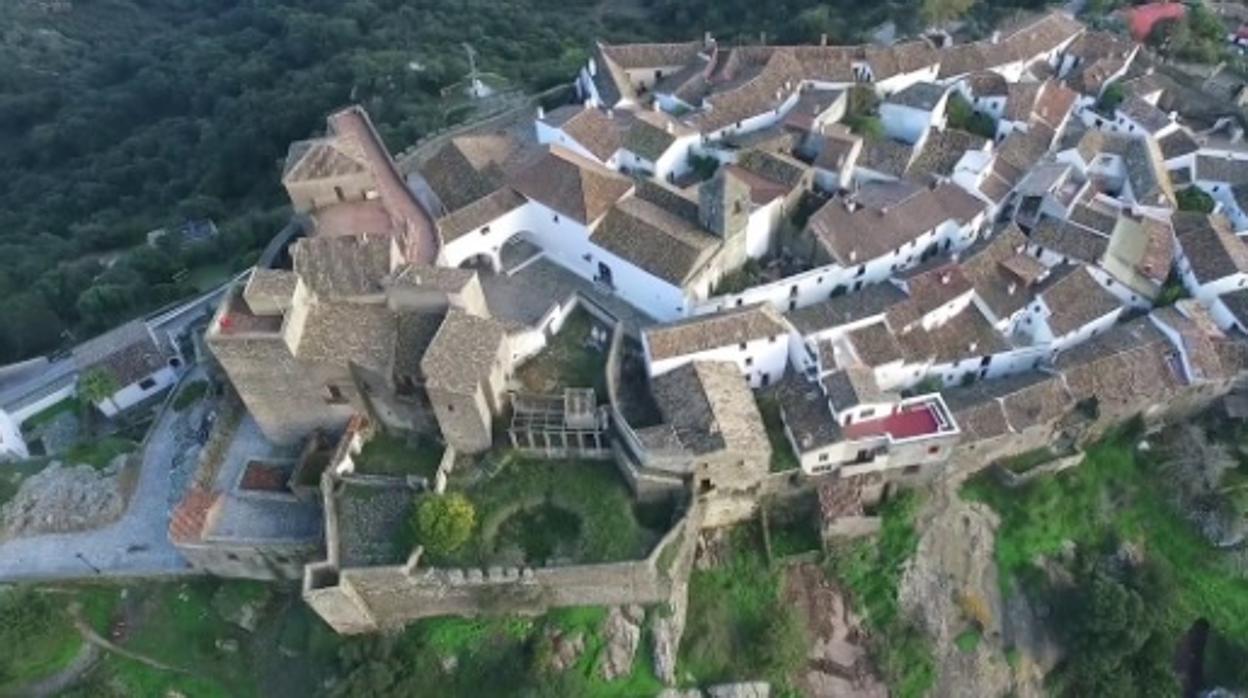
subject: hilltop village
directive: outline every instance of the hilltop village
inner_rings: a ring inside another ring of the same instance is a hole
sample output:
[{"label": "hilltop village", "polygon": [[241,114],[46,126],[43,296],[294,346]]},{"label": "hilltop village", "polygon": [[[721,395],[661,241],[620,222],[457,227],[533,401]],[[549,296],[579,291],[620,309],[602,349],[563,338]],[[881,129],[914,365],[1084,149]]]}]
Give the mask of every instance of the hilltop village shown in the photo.
[{"label": "hilltop village", "polygon": [[[168,536],[193,567],[221,576],[301,580],[303,600],[341,634],[393,629],[425,616],[533,613],[566,606],[682,605],[700,532],[747,520],[799,493],[816,493],[824,536],[853,536],[874,530],[870,508],[910,484],[964,476],[1000,459],[1051,444],[1081,445],[1138,413],[1153,424],[1196,412],[1229,391],[1248,363],[1248,148],[1221,129],[1195,130],[1172,110],[1181,87],[1141,63],[1138,45],[1054,11],[971,44],[921,38],[889,46],[724,46],[709,36],[677,44],[597,44],[575,78],[575,102],[536,111],[519,126],[465,129],[396,161],[362,109],[352,106],[330,115],[323,136],[291,144],[281,178],[297,216],[279,251],[225,293],[204,340],[239,400],[204,448],[210,455],[174,511]],[[456,551],[426,549],[407,526],[420,495],[469,492],[477,506],[477,538]],[[603,544],[542,555],[498,540],[514,533],[516,514],[546,502],[581,515],[581,533]],[[365,455],[382,443],[427,444],[433,452],[422,472],[387,470]],[[587,511],[651,503],[661,513],[642,521]],[[1180,210],[1181,193],[1199,189],[1214,201],[1213,213]],[[588,371],[552,370],[569,357],[590,356]]]}]

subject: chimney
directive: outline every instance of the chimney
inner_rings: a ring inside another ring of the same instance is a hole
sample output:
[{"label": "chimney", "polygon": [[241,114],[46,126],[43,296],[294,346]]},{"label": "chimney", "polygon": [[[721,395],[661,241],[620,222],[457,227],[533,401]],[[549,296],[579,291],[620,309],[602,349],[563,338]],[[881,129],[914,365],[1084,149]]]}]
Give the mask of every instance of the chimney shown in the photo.
[{"label": "chimney", "polygon": [[588,70],[590,77],[597,77],[597,68],[596,61],[592,56],[588,62]]},{"label": "chimney", "polygon": [[541,105],[538,105],[536,111],[536,115],[539,120],[543,119],[545,114],[544,109]]},{"label": "chimney", "polygon": [[822,33],[820,36],[820,46],[826,47],[828,43],[828,37],[827,33]]},{"label": "chimney", "polygon": [[998,44],[1000,40],[1000,30],[994,30],[991,35],[990,42],[993,44]]},{"label": "chimney", "polygon": [[1014,295],[1017,289],[1017,282],[1011,281],[1007,287],[1007,295]]},{"label": "chimney", "polygon": [[759,39],[760,45],[767,45],[767,35],[765,31],[759,33]]},{"label": "chimney", "polygon": [[711,32],[705,30],[703,38],[703,45],[705,49],[709,49],[714,45],[715,41]]},{"label": "chimney", "polygon": [[665,130],[669,135],[674,133],[674,128],[673,124],[670,120],[666,120],[664,126],[665,124]]},{"label": "chimney", "polygon": [[947,270],[942,271],[939,277],[940,283],[947,286],[950,281],[951,277],[951,273]]},{"label": "chimney", "polygon": [[606,111],[606,115],[608,119],[613,119],[614,115],[614,112],[612,108],[608,108]]}]

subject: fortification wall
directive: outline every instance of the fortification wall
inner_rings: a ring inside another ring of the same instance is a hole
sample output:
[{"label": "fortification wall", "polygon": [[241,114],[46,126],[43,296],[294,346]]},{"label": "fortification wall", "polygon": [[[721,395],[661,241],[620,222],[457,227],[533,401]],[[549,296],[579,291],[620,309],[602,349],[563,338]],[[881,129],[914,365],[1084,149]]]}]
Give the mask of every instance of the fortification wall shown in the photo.
[{"label": "fortification wall", "polygon": [[695,503],[644,559],[620,562],[537,568],[500,567],[478,568],[420,568],[420,549],[403,565],[335,570],[331,562],[309,566],[305,572],[303,597],[339,633],[352,634],[398,628],[415,619],[443,615],[474,616],[508,614],[540,614],[552,608],[588,605],[653,604],[667,602],[691,560],[702,510]]}]

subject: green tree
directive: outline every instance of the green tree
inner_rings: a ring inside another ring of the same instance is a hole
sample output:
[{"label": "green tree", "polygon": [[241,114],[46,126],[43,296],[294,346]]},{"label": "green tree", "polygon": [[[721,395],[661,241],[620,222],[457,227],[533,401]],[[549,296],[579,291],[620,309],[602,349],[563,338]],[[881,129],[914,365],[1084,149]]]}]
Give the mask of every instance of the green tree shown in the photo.
[{"label": "green tree", "polygon": [[1179,210],[1184,211],[1190,211],[1202,213],[1212,213],[1215,206],[1215,202],[1211,196],[1197,187],[1190,186],[1176,192],[1176,198]]},{"label": "green tree", "polygon": [[415,525],[418,541],[430,552],[440,555],[448,554],[462,547],[469,540],[475,526],[476,513],[473,504],[459,492],[427,497],[418,505],[415,515]]},{"label": "green tree", "polygon": [[976,0],[923,0],[920,10],[923,20],[930,26],[940,26],[952,20],[963,17]]},{"label": "green tree", "polygon": [[80,377],[78,383],[78,390],[80,395],[93,404],[100,405],[107,405],[115,411],[116,405],[112,402],[112,397],[120,388],[115,377],[110,373],[101,368],[93,368]]}]

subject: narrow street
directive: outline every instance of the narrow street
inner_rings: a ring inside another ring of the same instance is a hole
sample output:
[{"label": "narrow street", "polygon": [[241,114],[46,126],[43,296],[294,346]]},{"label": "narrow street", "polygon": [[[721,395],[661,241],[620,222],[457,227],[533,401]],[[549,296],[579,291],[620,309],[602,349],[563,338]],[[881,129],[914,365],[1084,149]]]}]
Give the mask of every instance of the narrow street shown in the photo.
[{"label": "narrow street", "polygon": [[[44,535],[20,538],[0,543],[0,581],[38,580],[43,581],[77,579],[106,576],[166,575],[189,574],[192,570],[167,538],[171,493],[171,465],[182,450],[187,449],[188,437],[195,427],[190,418],[198,410],[190,409],[180,413],[169,409],[164,412],[156,424],[145,451],[136,487],[125,512],[119,520],[100,528],[81,532]],[[194,369],[186,380],[192,380],[200,373]]]}]

